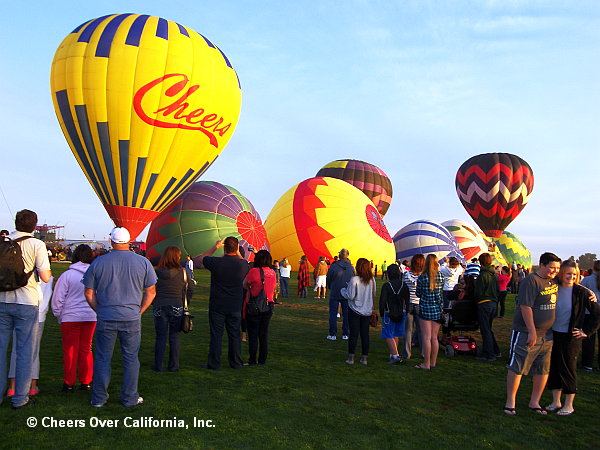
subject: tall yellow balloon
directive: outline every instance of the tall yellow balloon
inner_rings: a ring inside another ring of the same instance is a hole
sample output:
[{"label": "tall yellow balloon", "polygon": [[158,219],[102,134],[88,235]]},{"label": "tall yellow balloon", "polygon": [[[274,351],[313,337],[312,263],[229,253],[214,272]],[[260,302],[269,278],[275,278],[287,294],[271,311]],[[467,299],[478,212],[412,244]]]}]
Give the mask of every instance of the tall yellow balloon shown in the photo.
[{"label": "tall yellow balloon", "polygon": [[63,132],[80,166],[115,224],[128,227],[133,239],[155,217],[206,171],[227,144],[238,122],[241,104],[241,89],[237,75],[227,57],[208,39],[188,28],[171,21],[147,15],[121,14],[101,17],[82,24],[63,40],[54,57],[51,72],[51,87],[54,106]]}]

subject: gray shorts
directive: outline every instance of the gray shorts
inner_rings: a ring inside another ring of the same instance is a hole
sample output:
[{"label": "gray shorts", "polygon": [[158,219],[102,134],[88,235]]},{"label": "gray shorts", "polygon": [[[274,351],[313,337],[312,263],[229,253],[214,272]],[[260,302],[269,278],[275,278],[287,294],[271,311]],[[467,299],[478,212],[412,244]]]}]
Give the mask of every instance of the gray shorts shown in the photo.
[{"label": "gray shorts", "polygon": [[535,344],[532,348],[528,348],[526,344],[528,337],[528,332],[521,332],[513,330],[511,334],[511,342],[509,358],[509,362],[507,368],[518,375],[525,375],[529,374],[536,375],[547,375],[549,374],[553,335],[551,328],[542,336],[538,336]]}]

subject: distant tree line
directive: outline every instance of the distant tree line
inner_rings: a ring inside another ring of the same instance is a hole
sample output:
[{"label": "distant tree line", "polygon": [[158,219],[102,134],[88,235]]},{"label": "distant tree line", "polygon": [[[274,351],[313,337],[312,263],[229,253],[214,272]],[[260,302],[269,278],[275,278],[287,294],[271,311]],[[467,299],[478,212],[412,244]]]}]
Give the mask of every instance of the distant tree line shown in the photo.
[{"label": "distant tree line", "polygon": [[570,256],[570,260],[576,261],[579,266],[581,270],[587,270],[592,269],[594,261],[598,260],[597,259],[597,255],[594,253],[585,253],[585,254],[576,259],[575,258],[574,256]]}]

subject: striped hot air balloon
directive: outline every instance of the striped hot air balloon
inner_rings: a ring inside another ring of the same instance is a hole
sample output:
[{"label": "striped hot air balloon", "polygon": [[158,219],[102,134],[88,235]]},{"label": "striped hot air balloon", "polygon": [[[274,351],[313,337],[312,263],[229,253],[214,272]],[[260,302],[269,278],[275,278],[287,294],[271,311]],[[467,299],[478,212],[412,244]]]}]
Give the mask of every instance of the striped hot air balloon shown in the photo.
[{"label": "striped hot air balloon", "polygon": [[304,181],[288,190],[274,206],[265,222],[265,226],[271,247],[273,257],[279,259],[286,257],[292,264],[300,259],[301,255],[306,255],[310,266],[314,267],[317,263],[319,256],[325,256],[331,260],[344,248],[349,250],[351,260],[355,262],[359,258],[382,262],[394,260],[394,248],[391,237],[380,215],[370,200],[358,189],[343,181],[327,177],[316,177]]},{"label": "striped hot air balloon", "polygon": [[389,207],[392,199],[392,185],[388,176],[379,168],[369,163],[357,160],[346,159],[331,162],[320,169],[316,176],[319,177],[330,177],[339,179],[345,181],[359,189],[373,202],[380,214],[383,218]]},{"label": "striped hot air balloon", "polygon": [[129,229],[132,238],[136,237],[145,226],[206,171],[228,142],[237,124],[241,103],[241,90],[238,78],[227,57],[211,41],[185,26],[157,17],[133,14],[117,14],[98,18],[80,25],[63,40],[55,54],[51,71],[51,88],[54,107],[64,134],[80,166],[115,224]]},{"label": "striped hot air balloon", "polygon": [[420,253],[425,255],[434,254],[440,259],[446,257],[456,257],[462,265],[467,263],[455,239],[448,229],[442,225],[432,221],[426,220],[418,220],[404,227],[394,235],[393,240],[396,252],[396,260],[410,259],[415,254]]},{"label": "striped hot air balloon", "polygon": [[[253,253],[249,252],[249,247],[269,250],[269,245],[261,218],[248,199],[234,188],[211,181],[202,181],[193,184],[152,221],[148,234],[147,243],[147,256],[154,264],[158,262],[165,248],[170,245],[180,247],[182,254],[182,263],[188,253],[196,263],[199,256],[214,245],[216,241],[229,236],[237,237],[240,245],[245,251],[245,258],[253,261]],[[215,256],[223,255],[223,249],[217,249]]]},{"label": "striped hot air balloon", "polygon": [[504,229],[513,221],[526,205],[532,192],[534,181],[532,169],[525,161],[517,156],[506,153],[489,153],[475,156],[464,162],[457,172],[455,183],[458,196],[464,207],[476,223],[488,237],[499,237]]}]

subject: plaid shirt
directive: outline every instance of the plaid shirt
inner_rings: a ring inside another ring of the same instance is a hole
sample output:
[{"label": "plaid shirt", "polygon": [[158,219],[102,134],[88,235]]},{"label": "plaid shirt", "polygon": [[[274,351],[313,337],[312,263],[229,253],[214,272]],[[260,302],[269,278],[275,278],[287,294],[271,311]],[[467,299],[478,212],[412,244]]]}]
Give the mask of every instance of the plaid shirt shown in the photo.
[{"label": "plaid shirt", "polygon": [[438,321],[441,319],[443,307],[443,289],[445,278],[441,272],[437,272],[436,277],[436,288],[431,292],[430,287],[429,276],[424,273],[420,275],[417,281],[416,292],[416,296],[420,298],[419,305],[420,315],[426,320],[433,320]]}]

